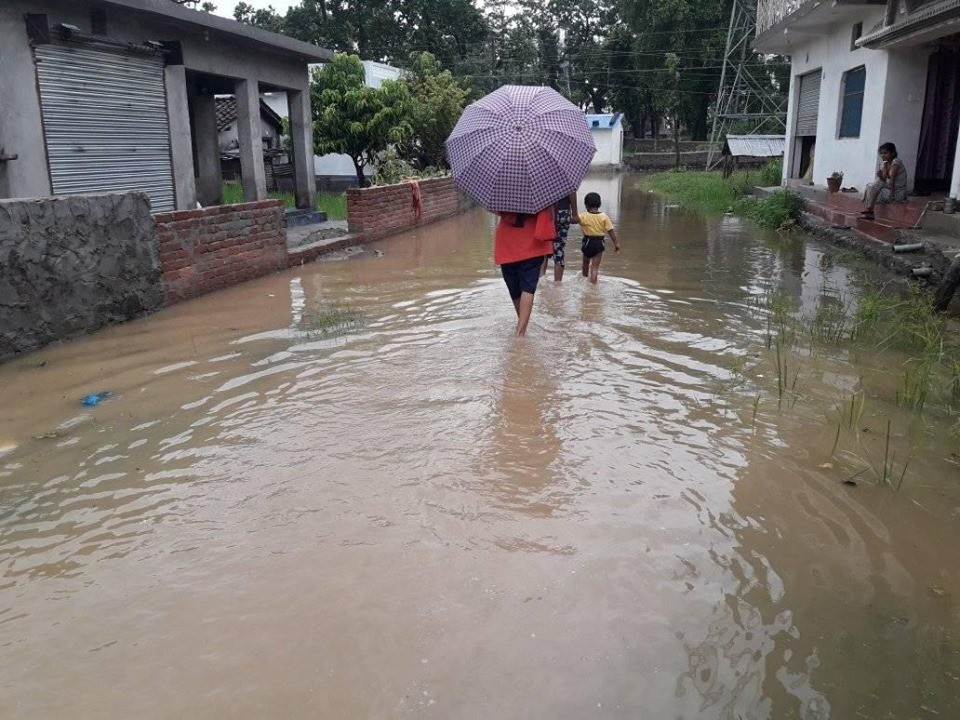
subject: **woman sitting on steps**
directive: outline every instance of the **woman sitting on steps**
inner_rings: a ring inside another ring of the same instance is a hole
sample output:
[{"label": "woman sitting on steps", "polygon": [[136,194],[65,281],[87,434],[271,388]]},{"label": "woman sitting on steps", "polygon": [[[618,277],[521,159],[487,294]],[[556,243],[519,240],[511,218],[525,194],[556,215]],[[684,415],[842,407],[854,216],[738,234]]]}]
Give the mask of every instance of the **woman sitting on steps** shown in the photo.
[{"label": "woman sitting on steps", "polygon": [[886,204],[896,202],[901,203],[907,201],[907,173],[903,162],[899,159],[895,143],[883,143],[878,150],[882,162],[876,174],[877,181],[868,185],[865,192],[865,199],[868,207],[860,215],[867,219],[872,219],[874,215],[874,208],[877,203]]}]

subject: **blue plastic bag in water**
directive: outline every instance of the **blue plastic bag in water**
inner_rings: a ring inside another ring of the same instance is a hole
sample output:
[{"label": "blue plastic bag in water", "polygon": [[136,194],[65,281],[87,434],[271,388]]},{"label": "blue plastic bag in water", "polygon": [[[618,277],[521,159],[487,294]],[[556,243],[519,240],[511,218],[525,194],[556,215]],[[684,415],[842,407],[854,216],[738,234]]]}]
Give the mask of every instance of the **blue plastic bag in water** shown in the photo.
[{"label": "blue plastic bag in water", "polygon": [[98,393],[85,396],[82,400],[82,405],[89,407],[93,407],[99,404],[103,400],[110,396],[110,391],[103,391]]}]

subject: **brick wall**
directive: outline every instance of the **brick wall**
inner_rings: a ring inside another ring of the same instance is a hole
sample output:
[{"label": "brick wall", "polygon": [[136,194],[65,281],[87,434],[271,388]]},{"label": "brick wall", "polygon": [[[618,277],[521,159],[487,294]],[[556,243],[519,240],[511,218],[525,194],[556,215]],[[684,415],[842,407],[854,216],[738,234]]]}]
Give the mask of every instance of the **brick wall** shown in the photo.
[{"label": "brick wall", "polygon": [[457,214],[473,206],[471,201],[457,191],[451,177],[419,180],[422,214],[419,220],[415,216],[413,200],[413,189],[410,182],[387,186],[361,189],[351,189],[347,191],[348,224],[350,232],[362,235],[365,242],[377,239]]},{"label": "brick wall", "polygon": [[288,263],[283,204],[278,199],[258,202],[158,214],[154,215],[159,243],[161,278],[166,305],[287,268]]}]

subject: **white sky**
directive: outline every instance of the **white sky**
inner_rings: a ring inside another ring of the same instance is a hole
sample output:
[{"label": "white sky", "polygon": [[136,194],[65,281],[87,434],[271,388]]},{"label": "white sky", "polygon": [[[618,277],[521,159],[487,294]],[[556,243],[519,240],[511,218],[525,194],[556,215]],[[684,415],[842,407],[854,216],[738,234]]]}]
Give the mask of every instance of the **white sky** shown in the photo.
[{"label": "white sky", "polygon": [[[298,3],[298,0],[243,0],[257,9],[266,8],[272,5],[277,12],[283,15],[288,8]],[[239,0],[212,0],[217,6],[216,14],[232,18],[234,9]]]}]

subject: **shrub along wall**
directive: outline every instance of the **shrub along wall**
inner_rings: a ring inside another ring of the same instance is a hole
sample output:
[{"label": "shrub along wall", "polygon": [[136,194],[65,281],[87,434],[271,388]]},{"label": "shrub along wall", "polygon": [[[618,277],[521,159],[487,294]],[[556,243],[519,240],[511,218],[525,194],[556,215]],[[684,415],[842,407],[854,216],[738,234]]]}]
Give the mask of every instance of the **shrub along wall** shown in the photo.
[{"label": "shrub along wall", "polygon": [[351,189],[347,191],[348,226],[351,233],[362,235],[362,241],[374,240],[457,214],[473,206],[472,202],[456,189],[452,177],[422,180],[417,183],[419,189],[421,213],[417,218],[415,203],[415,184],[408,183],[361,189]]},{"label": "shrub along wall", "polygon": [[197,210],[161,213],[154,216],[159,241],[161,277],[166,304],[171,304],[287,268],[288,263],[283,203],[277,199],[229,206],[218,206]]},{"label": "shrub along wall", "polygon": [[162,304],[156,243],[148,198],[142,192],[123,195],[73,196],[50,198],[0,201],[0,360],[41,346],[135,317]]}]

